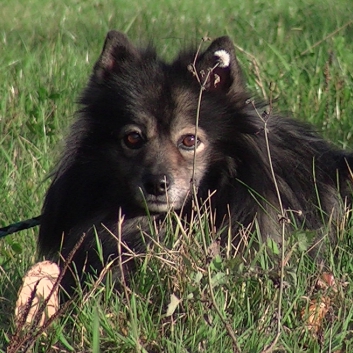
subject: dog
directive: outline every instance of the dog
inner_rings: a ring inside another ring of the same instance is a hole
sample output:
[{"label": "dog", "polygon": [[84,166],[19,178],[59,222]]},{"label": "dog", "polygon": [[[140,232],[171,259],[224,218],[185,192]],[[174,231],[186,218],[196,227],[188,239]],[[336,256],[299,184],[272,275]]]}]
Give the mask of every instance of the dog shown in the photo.
[{"label": "dog", "polygon": [[[63,154],[54,172],[43,206],[38,244],[40,256],[64,264],[69,257],[75,271],[66,271],[61,285],[67,290],[76,286],[77,280],[83,282],[87,273],[99,274],[107,263],[116,259],[127,249],[140,253],[145,251],[149,240],[143,235],[150,232],[151,219],[162,225],[158,230],[162,238],[165,231],[162,220],[170,210],[178,211],[183,219],[191,216],[194,203],[210,200],[211,210],[215,215],[215,225],[219,232],[228,227],[235,243],[239,242],[239,233],[244,229],[257,230],[263,239],[270,237],[277,241],[281,240],[283,217],[292,224],[285,229],[288,237],[291,227],[320,231],[328,221],[337,222],[351,200],[353,154],[336,148],[322,138],[307,124],[266,111],[266,106],[254,102],[246,87],[231,39],[226,36],[215,39],[204,51],[183,50],[172,63],[166,63],[158,57],[153,47],[137,48],[122,32],[110,31],[107,35],[103,49],[79,101],[80,108],[67,140]],[[124,268],[127,272],[135,270],[132,261],[127,261]],[[75,248],[84,233],[82,244]],[[116,266],[117,278],[121,274]],[[98,251],[97,238],[101,244]]]}]

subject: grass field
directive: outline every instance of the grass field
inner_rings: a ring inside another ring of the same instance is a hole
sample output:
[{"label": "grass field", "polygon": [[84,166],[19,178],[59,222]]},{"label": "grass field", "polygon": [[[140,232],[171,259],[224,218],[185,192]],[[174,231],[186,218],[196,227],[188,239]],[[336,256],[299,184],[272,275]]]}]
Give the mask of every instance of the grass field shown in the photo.
[{"label": "grass field", "polygon": [[[63,139],[76,109],[75,102],[99,54],[107,31],[114,28],[126,32],[135,43],[148,43],[151,39],[164,58],[171,59],[180,49],[192,44],[197,45],[204,34],[213,37],[228,34],[238,47],[238,55],[252,92],[265,99],[269,97],[271,84],[275,109],[312,123],[339,147],[353,148],[353,25],[351,0],[318,0],[190,1],[153,0],[81,1],[0,0],[0,227],[40,214],[43,197],[48,184],[47,177],[60,151]],[[133,291],[118,295],[108,286],[98,286],[72,305],[27,349],[30,339],[24,339],[21,352],[236,352],[263,352],[279,335],[273,350],[279,352],[353,352],[352,318],[353,314],[352,263],[352,225],[348,221],[345,228],[338,230],[339,246],[328,253],[327,260],[337,281],[338,292],[333,295],[314,289],[320,271],[306,256],[304,246],[290,254],[290,243],[286,250],[290,260],[285,268],[285,285],[278,291],[279,264],[267,255],[272,250],[264,245],[252,261],[216,257],[210,262],[205,261],[198,246],[200,224],[196,224],[192,233],[183,234],[177,251],[161,249],[142,260],[142,269],[132,285]],[[13,317],[15,303],[22,276],[36,260],[35,240],[38,229],[34,228],[0,240],[0,351],[4,353],[16,328]],[[321,295],[330,296],[329,310],[315,335],[309,331],[301,312],[307,309],[312,298],[319,300]],[[165,315],[173,293],[181,300],[173,314]],[[180,229],[170,233],[171,244],[183,233]],[[28,337],[34,337],[37,329],[32,329]]]}]

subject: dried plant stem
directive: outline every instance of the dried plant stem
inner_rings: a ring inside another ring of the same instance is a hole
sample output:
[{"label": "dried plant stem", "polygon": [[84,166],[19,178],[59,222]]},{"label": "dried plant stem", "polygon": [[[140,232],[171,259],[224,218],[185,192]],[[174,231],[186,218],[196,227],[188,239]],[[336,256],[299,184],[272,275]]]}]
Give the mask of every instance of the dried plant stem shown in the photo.
[{"label": "dried plant stem", "polygon": [[256,83],[259,87],[261,89],[262,95],[265,101],[267,101],[268,98],[266,93],[265,86],[262,80],[260,73],[259,65],[257,60],[255,56],[247,51],[241,47],[235,44],[235,47],[241,52],[242,52],[249,57],[253,65],[255,72],[255,79]]},{"label": "dried plant stem", "polygon": [[[281,225],[281,240],[284,245],[285,239],[285,228],[287,221],[286,213],[283,205],[281,195],[279,189],[277,180],[273,165],[271,154],[270,144],[268,136],[268,132],[267,124],[272,112],[272,91],[271,89],[270,102],[270,108],[268,113],[265,118],[261,116],[257,110],[254,101],[252,104],[259,117],[264,123],[264,134],[267,153],[271,174],[274,185],[276,192],[279,205],[280,213],[280,217],[279,221]],[[285,251],[285,247],[283,246],[281,248],[281,256],[280,279],[279,292],[277,314],[277,333],[274,339],[269,346],[265,347],[261,353],[267,353],[272,352],[276,345],[278,341],[281,334],[282,324],[282,306],[284,282]]]},{"label": "dried plant stem", "polygon": [[332,32],[326,36],[322,39],[318,41],[311,46],[307,49],[300,53],[300,56],[307,54],[309,52],[317,46],[321,44],[323,42],[332,37],[340,31],[345,28],[352,24],[353,24],[353,20],[350,20],[343,25]]},{"label": "dried plant stem", "polygon": [[233,342],[233,352],[235,353],[239,353],[241,352],[236,335],[232,327],[227,321],[227,320],[223,315],[217,304],[214,293],[212,285],[211,271],[209,266],[208,268],[208,281],[210,292],[212,303],[212,304],[226,329]]},{"label": "dried plant stem", "polygon": [[[198,99],[196,115],[195,128],[195,138],[196,144],[198,139],[198,130],[200,114],[203,93],[205,90],[206,84],[212,72],[220,63],[216,63],[213,67],[208,69],[207,75],[205,77],[202,82],[200,77],[197,71],[196,64],[197,57],[199,53],[202,44],[206,39],[203,38],[199,46],[197,51],[193,62],[191,66],[191,70],[197,79],[200,84],[200,89]],[[191,182],[192,184],[192,188],[193,198],[195,205],[199,222],[201,222],[201,214],[199,202],[197,195],[197,189],[195,183],[196,161],[196,146],[195,146],[193,158],[193,165],[192,178]],[[202,237],[205,255],[207,255],[207,250],[205,233],[203,228],[200,223],[200,229]]]},{"label": "dried plant stem", "polygon": [[132,309],[129,293],[128,287],[125,278],[125,272],[123,267],[123,263],[122,240],[122,226],[124,219],[121,208],[119,209],[118,228],[118,240],[117,244],[118,248],[118,262],[121,275],[121,283],[123,288],[127,306],[130,314],[132,331],[133,331],[133,335],[135,339],[135,347],[137,353],[143,352],[145,351],[141,345],[139,338],[138,330],[136,326],[136,320],[134,320],[135,314]]},{"label": "dried plant stem", "polygon": [[[199,121],[200,115],[201,105],[203,93],[205,91],[207,82],[212,72],[220,63],[216,63],[212,68],[209,68],[206,76],[202,81],[197,71],[196,67],[196,63],[199,52],[202,44],[205,39],[203,39],[199,46],[197,51],[192,65],[191,66],[191,70],[197,79],[200,84],[200,89],[198,99],[196,116],[195,129],[195,140],[197,141]],[[241,352],[238,343],[235,333],[231,325],[227,321],[224,317],[217,304],[214,294],[212,286],[210,267],[208,265],[208,282],[212,303],[227,331],[233,342],[233,348],[235,353]],[[191,179],[192,187],[193,197],[199,221],[201,222],[201,212],[199,202],[197,195],[197,191],[195,183],[196,159],[196,147],[194,151],[193,167],[192,180]],[[208,249],[207,248],[205,233],[201,223],[200,224],[200,228],[205,256],[206,258]]]}]

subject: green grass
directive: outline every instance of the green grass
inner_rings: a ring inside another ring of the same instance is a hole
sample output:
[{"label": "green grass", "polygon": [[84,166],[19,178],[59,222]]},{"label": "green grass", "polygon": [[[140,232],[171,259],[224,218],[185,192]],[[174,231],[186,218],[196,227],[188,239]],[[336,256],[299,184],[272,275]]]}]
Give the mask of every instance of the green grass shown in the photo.
[{"label": "green grass", "polygon": [[[48,183],[47,177],[58,155],[67,129],[73,119],[76,100],[100,52],[107,30],[115,28],[126,32],[133,41],[142,44],[152,40],[163,57],[169,60],[182,48],[195,44],[206,34],[212,37],[229,34],[239,48],[238,56],[248,80],[249,88],[260,96],[270,94],[270,84],[274,87],[275,109],[313,123],[322,134],[344,148],[353,147],[353,70],[353,23],[337,31],[352,19],[351,0],[333,1],[329,0],[217,1],[136,1],[89,1],[65,0],[60,2],[0,0],[0,201],[0,226],[38,215]],[[108,285],[99,287],[85,300],[75,302],[33,345],[32,352],[232,352],[234,344],[224,322],[230,323],[242,352],[260,352],[275,338],[278,307],[278,264],[269,257],[270,248],[264,245],[252,262],[240,261],[237,256],[217,257],[208,263],[202,248],[202,238],[199,233],[182,235],[176,229],[170,240],[182,238],[177,254],[156,246],[143,261],[142,270],[127,296],[114,294]],[[281,335],[276,346],[278,352],[293,352],[352,351],[353,343],[351,331],[353,292],[351,286],[339,286],[340,290],[331,303],[331,310],[324,322],[319,337],[314,337],[306,331],[300,312],[307,304],[307,297],[317,295],[313,288],[319,271],[302,252],[296,251],[285,269],[286,284],[283,294]],[[4,350],[16,328],[12,316],[22,276],[36,260],[35,228],[0,240],[0,349]],[[352,283],[352,226],[339,232],[340,244],[335,258],[327,256],[337,281]],[[172,292],[182,300],[172,316],[165,316]],[[214,290],[214,301],[210,289]]]}]

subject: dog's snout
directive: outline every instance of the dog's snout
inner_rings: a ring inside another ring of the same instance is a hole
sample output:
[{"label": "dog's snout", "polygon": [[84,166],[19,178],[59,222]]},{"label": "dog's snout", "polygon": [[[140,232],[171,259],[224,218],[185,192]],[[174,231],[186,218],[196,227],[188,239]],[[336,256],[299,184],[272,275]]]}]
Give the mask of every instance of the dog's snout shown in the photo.
[{"label": "dog's snout", "polygon": [[157,175],[150,174],[145,176],[143,184],[145,191],[149,194],[157,196],[165,195],[171,183],[170,177],[161,174]]}]

